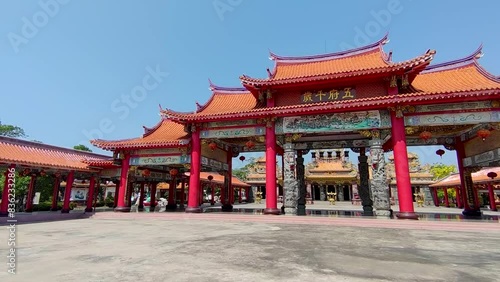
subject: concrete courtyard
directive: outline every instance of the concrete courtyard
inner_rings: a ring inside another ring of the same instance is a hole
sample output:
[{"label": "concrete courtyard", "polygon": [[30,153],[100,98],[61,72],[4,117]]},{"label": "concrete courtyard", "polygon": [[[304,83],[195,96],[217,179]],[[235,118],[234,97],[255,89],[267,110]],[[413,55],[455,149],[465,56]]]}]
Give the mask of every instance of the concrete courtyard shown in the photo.
[{"label": "concrete courtyard", "polygon": [[[496,221],[462,221],[458,222],[396,220],[360,218],[267,216],[236,214],[132,213],[126,214],[103,212],[85,219],[26,224],[17,225],[17,275],[8,274],[6,265],[0,273],[0,281],[285,281],[499,281],[500,257],[500,224]],[[6,228],[3,226],[0,236],[6,242],[0,245],[0,253],[4,254],[8,252]]]}]

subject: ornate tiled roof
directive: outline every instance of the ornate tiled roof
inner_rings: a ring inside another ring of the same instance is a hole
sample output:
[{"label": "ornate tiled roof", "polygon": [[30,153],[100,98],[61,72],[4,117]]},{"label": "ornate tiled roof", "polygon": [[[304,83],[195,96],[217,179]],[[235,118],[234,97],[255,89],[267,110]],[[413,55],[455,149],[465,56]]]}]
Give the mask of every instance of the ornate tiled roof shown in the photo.
[{"label": "ornate tiled roof", "polygon": [[151,129],[146,129],[146,133],[140,138],[136,138],[110,141],[98,139],[90,141],[93,145],[106,150],[125,149],[150,148],[163,147],[174,147],[187,145],[189,142],[189,136],[184,130],[184,126],[167,119],[162,119],[159,124]]},{"label": "ornate tiled roof", "polygon": [[478,60],[482,55],[481,51],[483,47],[480,47],[472,54],[464,58],[457,60],[429,66],[416,77],[412,83],[412,87],[415,93],[440,94],[467,92],[474,92],[495,91],[496,94],[500,93],[500,80],[496,77],[488,72],[478,64]]},{"label": "ornate tiled roof", "polygon": [[[486,175],[490,172],[494,172],[498,175],[500,175],[500,167],[490,167],[488,168],[484,168],[479,171],[472,173],[472,179],[474,184],[483,184],[493,181]],[[430,187],[440,188],[441,187],[454,187],[460,185],[460,174],[452,174],[434,183]],[[500,180],[497,176],[494,180],[497,184]]]},{"label": "ornate tiled roof", "polygon": [[5,137],[0,137],[0,163],[13,163],[19,165],[57,169],[83,171],[96,171],[90,169],[86,161],[91,162],[97,162],[109,159],[109,156],[106,156],[82,151],[70,149],[28,141]]},{"label": "ornate tiled roof", "polygon": [[241,77],[243,85],[248,87],[268,85],[279,85],[293,83],[343,78],[375,74],[400,73],[407,73],[411,71],[419,71],[429,64],[436,51],[429,51],[422,55],[410,60],[396,63],[391,61],[389,55],[385,54],[381,46],[388,41],[386,36],[373,44],[362,47],[346,51],[312,56],[290,57],[277,56],[271,53],[271,59],[276,61],[275,67],[269,78],[261,79],[251,78],[245,75]]},{"label": "ornate tiled roof", "polygon": [[340,159],[332,158],[318,158],[316,161],[308,165],[306,169],[306,180],[312,181],[317,180],[335,180],[356,181],[358,175],[357,171],[350,162],[345,162]]}]

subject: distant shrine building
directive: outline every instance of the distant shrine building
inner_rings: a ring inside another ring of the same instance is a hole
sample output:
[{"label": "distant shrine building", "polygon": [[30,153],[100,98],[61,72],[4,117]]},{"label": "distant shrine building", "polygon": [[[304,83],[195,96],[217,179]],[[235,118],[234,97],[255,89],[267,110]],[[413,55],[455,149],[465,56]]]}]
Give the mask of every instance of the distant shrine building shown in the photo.
[{"label": "distant shrine building", "polygon": [[[235,197],[232,183],[232,162],[246,152],[265,152],[265,178],[259,180],[265,193],[265,214],[282,214],[282,208],[278,204],[279,186],[277,156],[282,156],[282,197],[285,214],[304,215],[307,202],[324,198],[323,194],[334,191],[341,200],[354,200],[353,185],[365,214],[387,216],[391,213],[391,199],[398,202],[400,210],[396,215],[400,218],[416,219],[414,204],[415,185],[411,184],[412,175],[416,173],[408,156],[408,146],[440,145],[444,148],[438,153],[453,153],[457,155],[460,183],[459,192],[465,215],[477,215],[481,213],[476,189],[472,182],[472,173],[484,167],[500,166],[500,79],[489,73],[479,65],[478,60],[481,56],[481,48],[465,58],[438,64],[432,64],[436,51],[430,50],[406,61],[394,62],[391,53],[384,52],[383,46],[389,40],[385,37],[375,43],[351,50],[328,54],[294,57],[269,54],[275,65],[265,78],[255,78],[244,75],[240,77],[243,87],[239,88],[217,86],[210,83],[212,94],[205,104],[198,104],[194,112],[184,113],[169,109],[160,109],[162,119],[153,128],[146,128],[142,137],[122,140],[91,140],[92,145],[113,152],[113,160],[87,160],[90,170],[101,171],[117,183],[117,196],[116,211],[130,211],[130,188],[138,184],[155,191],[159,182],[171,182],[170,188],[185,187],[187,200],[186,212],[200,212],[203,199],[201,173],[206,172],[224,177],[219,194],[224,210],[231,210]],[[343,160],[346,148],[356,153],[348,158],[358,158],[359,165],[354,167]],[[316,153],[314,166],[304,166],[304,155]],[[172,189],[168,201],[172,209],[177,206],[176,192]],[[385,156],[389,152],[392,156],[393,169],[387,169]],[[324,174],[328,170],[336,172],[332,175]]]}]

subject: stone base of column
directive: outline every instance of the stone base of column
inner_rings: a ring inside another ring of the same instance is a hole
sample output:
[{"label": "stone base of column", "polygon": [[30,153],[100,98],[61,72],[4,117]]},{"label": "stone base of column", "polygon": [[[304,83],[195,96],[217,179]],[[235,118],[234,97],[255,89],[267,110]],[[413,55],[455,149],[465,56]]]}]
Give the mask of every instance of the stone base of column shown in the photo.
[{"label": "stone base of column", "polygon": [[124,206],[126,207],[117,207],[113,210],[116,212],[130,212],[131,208],[130,210],[130,207]]},{"label": "stone base of column", "polygon": [[400,212],[396,214],[396,217],[399,219],[407,219],[418,220],[419,218],[417,214],[413,212]]},{"label": "stone base of column", "polygon": [[166,207],[166,211],[175,211],[177,208],[177,204],[167,204]]},{"label": "stone base of column", "polygon": [[479,210],[464,210],[462,213],[465,217],[476,218],[480,217],[482,216],[482,212]]},{"label": "stone base of column", "polygon": [[201,213],[202,211],[202,209],[198,207],[187,207],[185,210],[186,213]]},{"label": "stone base of column", "polygon": [[282,212],[281,211],[280,209],[272,208],[267,208],[263,210],[263,214],[270,215],[278,215]]},{"label": "stone base of column", "polygon": [[305,216],[306,214],[306,206],[304,205],[299,204],[297,208],[297,215],[300,216]]},{"label": "stone base of column", "polygon": [[61,209],[61,213],[69,213],[70,211],[70,209],[63,209],[65,208]]},{"label": "stone base of column", "polygon": [[94,208],[86,208],[85,211],[87,213],[95,211],[92,209]]},{"label": "stone base of column", "polygon": [[233,206],[230,204],[224,204],[221,209],[224,212],[232,212],[233,210]]},{"label": "stone base of column", "polygon": [[363,216],[374,216],[374,214],[373,207],[371,206],[363,206]]},{"label": "stone base of column", "polygon": [[393,217],[393,211],[391,210],[375,210],[374,213],[376,216],[391,218]]},{"label": "stone base of column", "polygon": [[286,215],[293,216],[297,215],[297,209],[295,208],[289,208],[285,207],[284,210],[283,214]]}]

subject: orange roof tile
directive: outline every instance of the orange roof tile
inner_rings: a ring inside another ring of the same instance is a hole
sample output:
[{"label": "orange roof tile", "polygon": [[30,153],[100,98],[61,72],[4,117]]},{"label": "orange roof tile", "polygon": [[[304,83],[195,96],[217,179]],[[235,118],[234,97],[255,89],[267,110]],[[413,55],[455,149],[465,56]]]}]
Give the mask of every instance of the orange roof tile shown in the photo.
[{"label": "orange roof tile", "polygon": [[0,137],[0,162],[7,163],[11,163],[19,165],[30,166],[44,168],[50,168],[67,170],[86,171],[96,171],[89,168],[88,164],[84,163],[86,161],[100,161],[109,159],[109,156],[106,156],[93,153],[70,149],[34,142],[5,137]]},{"label": "orange roof tile", "polygon": [[242,75],[241,79],[244,85],[262,86],[263,85],[276,85],[300,82],[339,78],[381,73],[400,72],[406,72],[410,69],[415,68],[423,69],[433,58],[435,51],[429,51],[422,55],[413,59],[397,63],[390,61],[390,57],[383,52],[382,46],[387,40],[387,36],[382,39],[374,43],[367,46],[346,51],[321,55],[296,57],[282,57],[271,54],[271,59],[276,61],[274,70],[269,78],[263,79],[257,79]]},{"label": "orange roof tile", "polygon": [[142,137],[138,138],[119,140],[115,140],[111,141],[98,139],[89,141],[95,146],[107,150],[113,150],[123,148],[131,149],[136,148],[174,147],[187,145],[190,140],[187,133],[184,130],[184,125],[176,123],[167,119],[162,119],[159,124],[152,128],[151,129],[145,128],[146,133]]},{"label": "orange roof tile", "polygon": [[[486,175],[490,172],[494,172],[500,175],[500,167],[490,167],[488,168],[484,168],[479,171],[472,173],[472,179],[474,184],[482,184],[487,183],[493,181]],[[437,187],[435,188],[444,187],[454,187],[460,185],[460,174],[453,174],[434,183],[429,187]],[[496,182],[500,182],[500,178],[496,177],[494,180]]]}]

